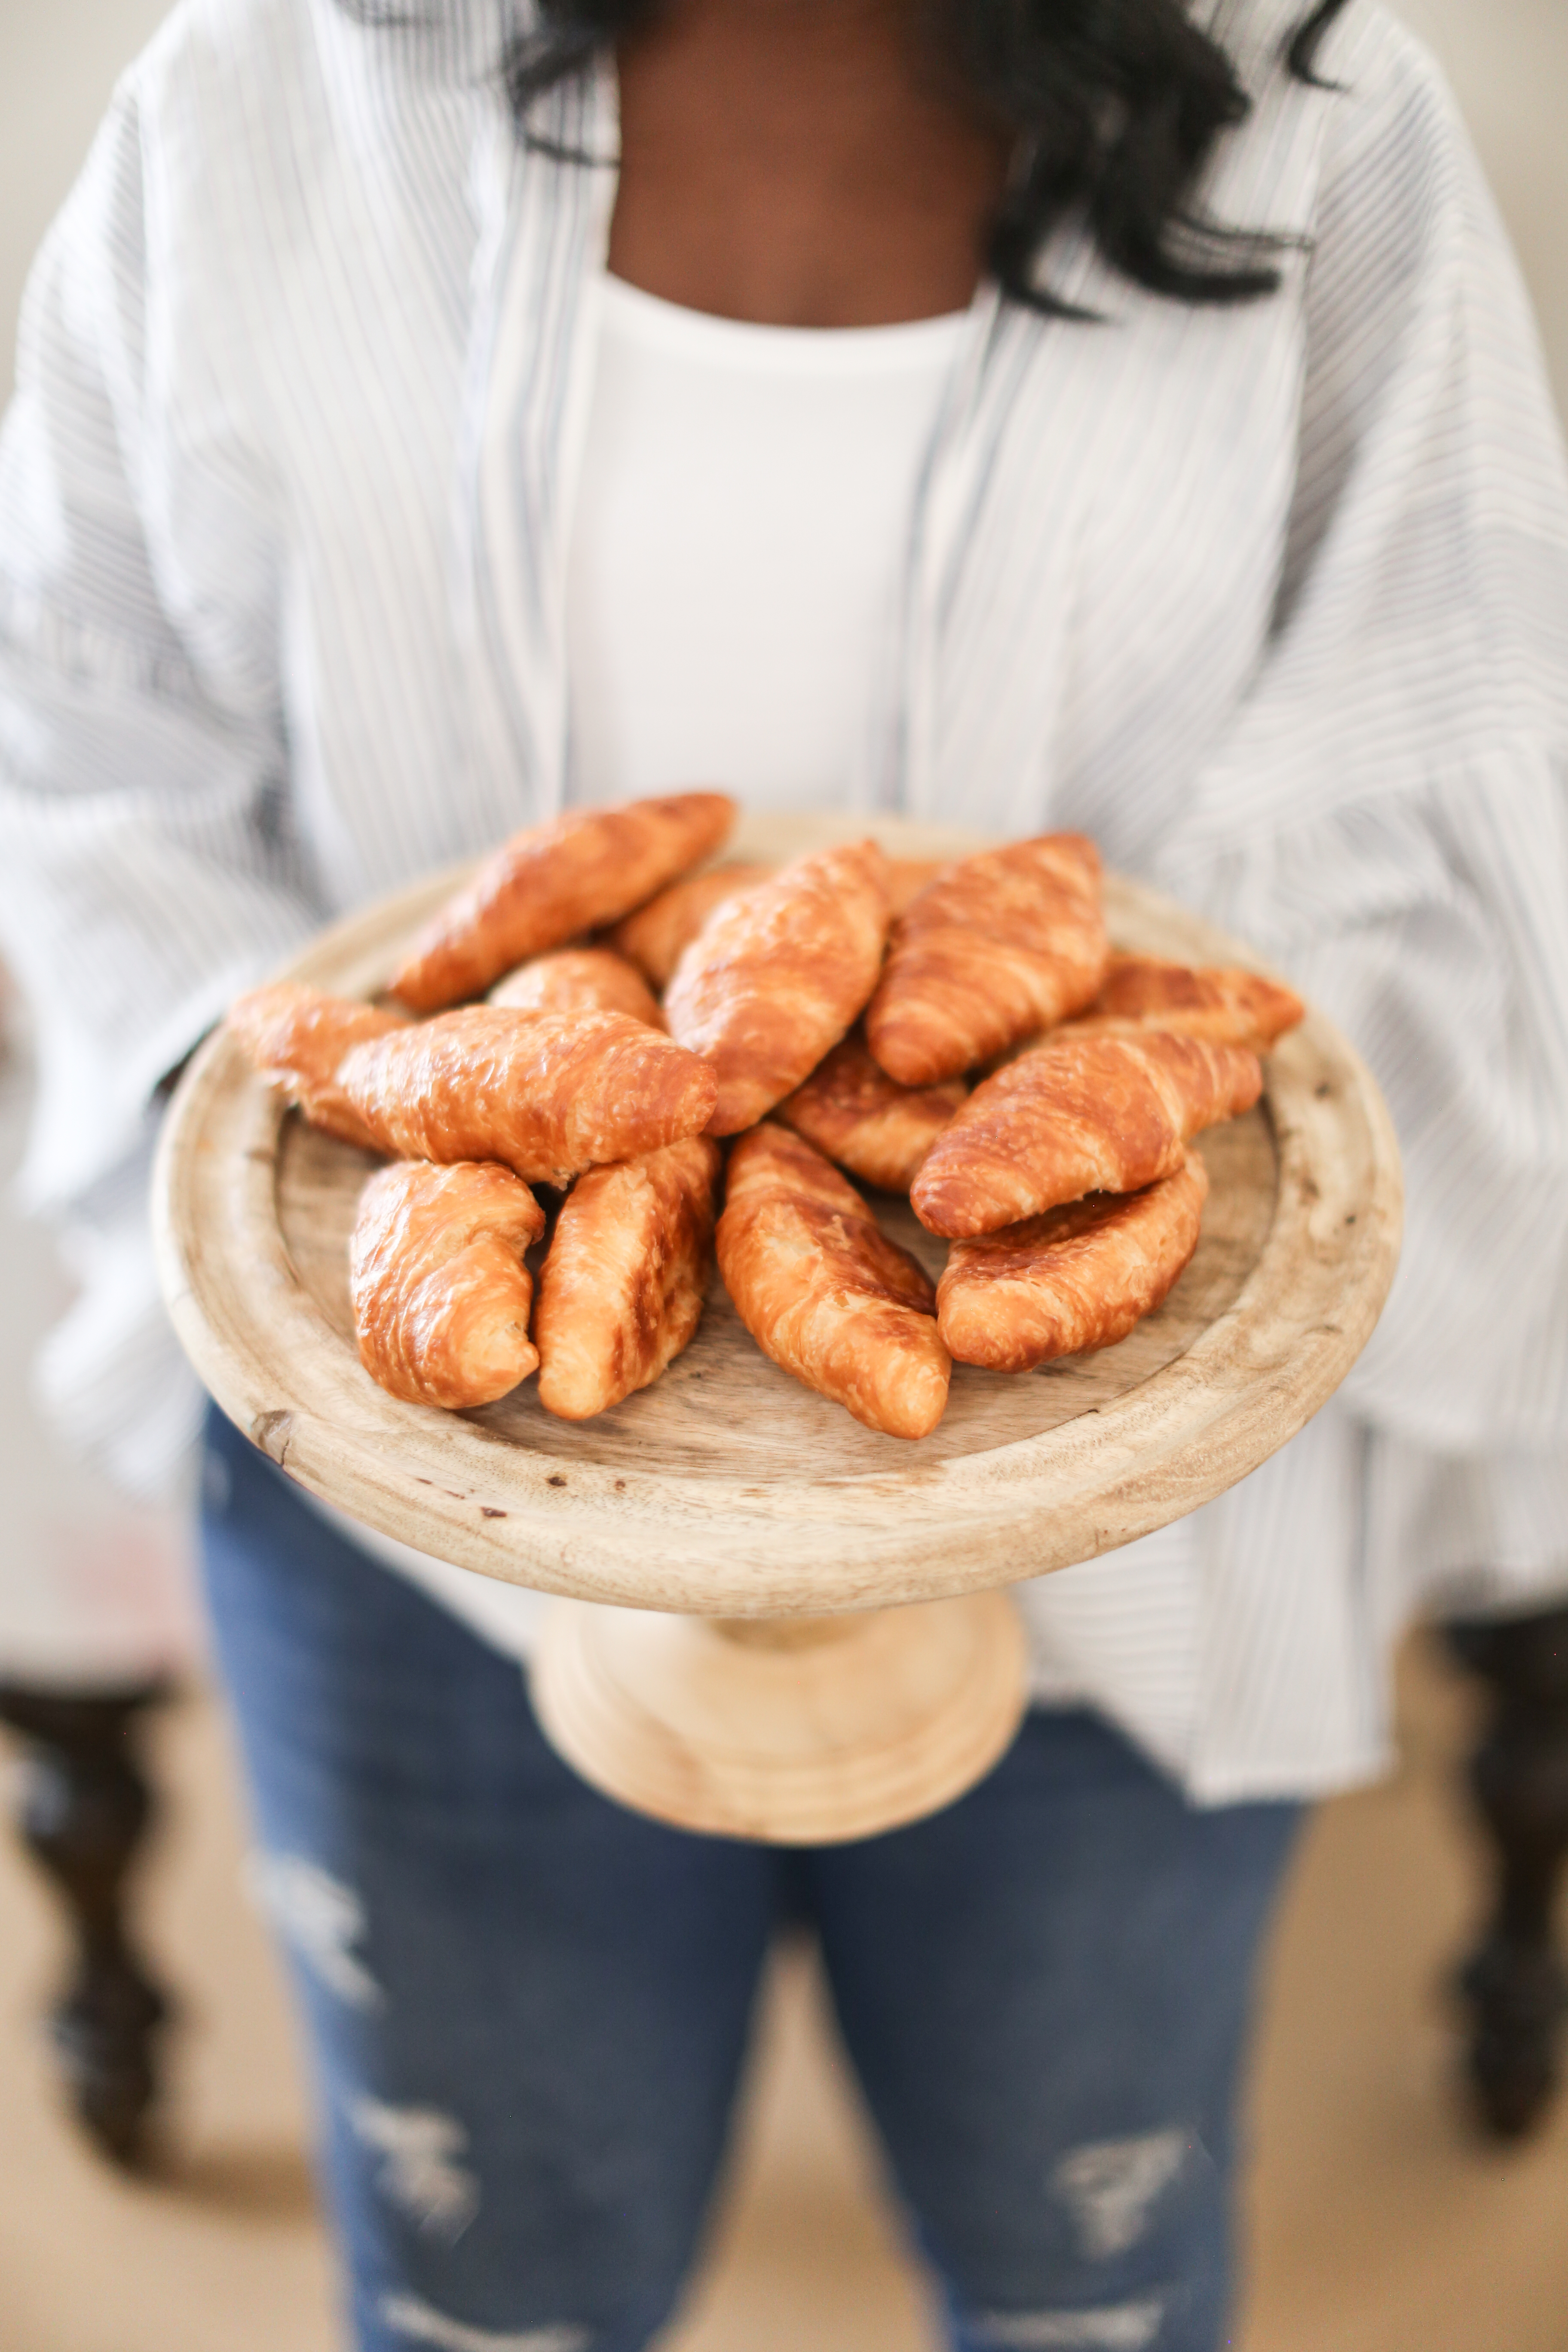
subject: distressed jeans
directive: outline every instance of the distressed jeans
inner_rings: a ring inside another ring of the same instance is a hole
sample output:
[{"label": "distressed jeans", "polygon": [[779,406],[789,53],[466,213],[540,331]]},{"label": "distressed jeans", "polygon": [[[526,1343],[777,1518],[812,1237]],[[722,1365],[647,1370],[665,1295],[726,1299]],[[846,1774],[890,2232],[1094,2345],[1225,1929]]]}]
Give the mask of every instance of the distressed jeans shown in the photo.
[{"label": "distressed jeans", "polygon": [[1194,1811],[1105,1725],[1083,1712],[1034,1710],[1004,1762],[963,1800],[917,1825],[848,1845],[795,1853],[675,1832],[616,1806],[574,1777],[541,1738],[520,1671],[409,1584],[342,1539],[243,1439],[216,1419],[209,1432],[204,1545],[216,1638],[240,1727],[254,1808],[256,1888],[289,1952],[313,2053],[323,2171],[348,2276],[359,2352],[637,2352],[667,2319],[690,2264],[721,2160],[764,1958],[781,1923],[805,1922],[817,1938],[841,2032],[961,2352],[1037,2347],[1100,2352],[1212,2352],[1227,2341],[1236,2091],[1258,1952],[1300,1813],[1287,1803]]}]

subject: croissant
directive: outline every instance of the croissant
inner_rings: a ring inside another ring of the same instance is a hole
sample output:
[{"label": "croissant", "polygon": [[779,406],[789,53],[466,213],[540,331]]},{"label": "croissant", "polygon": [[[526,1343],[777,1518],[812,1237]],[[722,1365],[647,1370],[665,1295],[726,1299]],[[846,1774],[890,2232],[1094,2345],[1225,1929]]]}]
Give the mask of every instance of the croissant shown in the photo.
[{"label": "croissant", "polygon": [[1304,1017],[1305,1006],[1291,991],[1267,978],[1239,968],[1195,968],[1154,959],[1119,954],[1112,957],[1102,986],[1079,1024],[1132,1024],[1248,1047],[1260,1054]]},{"label": "croissant", "polygon": [[525,1183],[493,1163],[460,1162],[444,1167],[416,1160],[381,1170],[364,1187],[350,1244],[350,1286],[362,1360],[374,1378],[395,1397],[453,1410],[486,1404],[510,1391],[540,1361],[527,1333],[532,1285],[521,1254],[543,1232],[544,1215]]},{"label": "croissant", "polygon": [[1057,834],[978,855],[947,867],[914,898],[894,927],[887,964],[867,1014],[867,1039],[877,1062],[899,1083],[920,1087],[953,1076],[1032,1034],[1053,1026],[1088,1003],[1101,982],[1108,953],[1100,905],[1100,858],[1092,842],[1077,834]]},{"label": "croissant", "polygon": [[714,866],[671,884],[615,927],[609,935],[611,947],[637,966],[655,989],[667,986],[687,945],[696,937],[717,907],[770,876],[773,869],[762,864],[731,863]]},{"label": "croissant", "polygon": [[843,1405],[873,1430],[912,1440],[931,1433],[944,1412],[952,1365],[934,1320],[932,1286],[915,1260],[884,1236],[857,1191],[805,1140],[771,1122],[744,1136],[730,1156],[726,1204],[717,1230],[718,1259],[725,1284],[744,1325],[767,1356],[803,1383]]},{"label": "croissant", "polygon": [[[526,1180],[563,1185],[583,1168],[652,1151],[704,1128],[717,1097],[716,1080],[705,1064],[647,1026],[616,1012],[531,1013],[499,1007],[468,1007],[416,1026],[310,989],[263,990],[239,1001],[230,1017],[238,1035],[257,1052],[261,1068],[314,1118],[345,1139],[401,1157],[442,1160],[500,1160]],[[331,1057],[345,1038],[350,1042],[334,1069]]]},{"label": "croissant", "polygon": [[946,873],[952,861],[890,858],[889,862],[890,909],[895,919],[902,915],[918,897],[941,875]]},{"label": "croissant", "polygon": [[886,861],[874,841],[862,840],[804,856],[718,909],[684,952],[667,992],[664,1009],[671,1035],[712,1065],[720,1093],[710,1132],[727,1136],[752,1125],[807,1077],[826,1051],[843,1036],[875,987],[889,919]]},{"label": "croissant", "polygon": [[377,1147],[364,1121],[336,1083],[337,1067],[351,1046],[406,1027],[406,1016],[292,983],[274,983],[242,995],[230,1009],[226,1022],[263,1077],[299,1105],[310,1123],[346,1141],[369,1150]]},{"label": "croissant", "polygon": [[778,1105],[776,1118],[862,1181],[887,1192],[907,1192],[935,1140],[965,1099],[968,1089],[961,1078],[919,1091],[900,1087],[879,1068],[857,1029],[830,1052],[805,1084]]},{"label": "croissant", "polygon": [[606,947],[554,950],[521,965],[489,989],[488,1003],[521,1010],[544,1010],[567,1013],[579,1010],[616,1010],[651,1027],[662,1029],[665,1022],[658,1004],[637,966]]},{"label": "croissant", "polygon": [[1155,1031],[1131,1035],[1066,1031],[984,1079],[934,1145],[911,1190],[911,1204],[929,1231],[955,1238],[991,1233],[1091,1192],[1130,1192],[1171,1174],[1180,1166],[1185,1141],[1201,1129],[1249,1108],[1261,1094],[1262,1070],[1251,1051]]},{"label": "croissant", "polygon": [[702,1130],[712,1114],[717,1090],[713,1074],[700,1058],[626,1014],[612,1012],[550,1013],[474,1005],[350,1049],[335,1079],[380,1149],[399,1156],[447,1160],[497,1159],[526,1181],[563,1185],[586,1167],[640,1156]]},{"label": "croissant", "polygon": [[533,1332],[541,1360],[539,1400],[552,1413],[577,1421],[602,1412],[657,1379],[693,1337],[700,1320],[712,1252],[715,1186],[721,1163],[717,1146],[705,1138],[692,1137],[637,1160],[593,1169],[578,1180],[560,1213],[541,1277]]},{"label": "croissant", "polygon": [[1190,1149],[1175,1172],[1132,1194],[1091,1194],[985,1236],[954,1243],[937,1290],[939,1329],[954,1360],[1019,1373],[1056,1358],[1102,1349],[1120,1339],[1164,1299],[1195,1251],[1209,1181],[1196,1151]]},{"label": "croissant", "polygon": [[734,821],[735,803],[721,793],[687,793],[600,810],[574,812],[514,836],[486,860],[473,879],[442,907],[416,940],[391,983],[395,993],[416,1011],[433,1010],[478,994],[520,961],[583,932],[615,921],[720,845]]},{"label": "croissant", "polygon": [[[620,923],[610,934],[611,946],[639,967],[655,988],[666,988],[684,950],[718,907],[777,870],[765,865],[736,863],[716,866],[677,881]],[[942,862],[893,858],[888,861],[890,913],[895,916],[944,868]]]}]

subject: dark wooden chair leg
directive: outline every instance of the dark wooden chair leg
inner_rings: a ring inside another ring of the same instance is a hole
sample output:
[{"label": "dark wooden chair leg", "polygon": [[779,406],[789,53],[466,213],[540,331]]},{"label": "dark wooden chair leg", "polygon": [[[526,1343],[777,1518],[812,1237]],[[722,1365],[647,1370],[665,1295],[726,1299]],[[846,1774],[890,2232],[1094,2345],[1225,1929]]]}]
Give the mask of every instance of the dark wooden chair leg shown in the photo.
[{"label": "dark wooden chair leg", "polygon": [[0,1719],[18,1736],[23,1751],[18,1826],[29,1851],[63,1898],[74,1945],[68,1973],[49,2019],[52,2037],[74,2110],[97,2147],[117,2164],[132,2168],[145,2155],[147,2123],[157,2094],[156,2040],[169,2011],[168,2000],[150,1978],[127,1934],[125,1881],[153,1817],[153,1800],[142,1766],[140,1731],[144,1712],[170,1695],[159,1685],[105,1696],[76,1696],[0,1683]]},{"label": "dark wooden chair leg", "polygon": [[1491,1721],[1468,1769],[1472,1791],[1497,1853],[1497,1900],[1486,1934],[1461,1970],[1458,1988],[1470,2013],[1469,2074],[1485,2125],[1499,2138],[1522,2138],[1544,2119],[1560,2083],[1563,2021],[1568,2014],[1568,1972],[1552,1937],[1555,1902],[1568,1860],[1568,1608],[1509,1621],[1460,1622],[1446,1629],[1458,1660],[1488,1685],[1494,1701]]}]

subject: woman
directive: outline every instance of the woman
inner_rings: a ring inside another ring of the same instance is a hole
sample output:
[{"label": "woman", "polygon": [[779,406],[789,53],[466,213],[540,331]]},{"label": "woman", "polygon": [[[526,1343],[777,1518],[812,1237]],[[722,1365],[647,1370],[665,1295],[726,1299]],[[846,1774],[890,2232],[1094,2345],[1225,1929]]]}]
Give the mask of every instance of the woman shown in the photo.
[{"label": "woman", "polygon": [[256,1793],[259,1885],[292,1951],[315,2046],[329,2179],[367,2352],[633,2352],[671,2307],[715,2173],[762,1957],[780,1916],[816,1926],[847,2042],[946,2297],[954,2344],[1212,2351],[1226,2331],[1234,2090],[1256,1956],[1302,1801],[1386,1761],[1385,1644],[1416,1583],[1492,1562],[1524,1584],[1558,1568],[1568,1346],[1568,927],[1564,927],[1568,496],[1524,299],[1461,131],[1426,58],[1376,5],[1228,0],[1203,29],[1166,0],[564,0],[524,16],[494,0],[344,11],[326,0],[195,0],[132,72],[37,271],[0,478],[5,946],[40,1003],[47,1078],[31,1189],[93,1230],[117,1274],[70,1402],[133,1470],[176,1446],[186,1408],[138,1286],[139,1181],[158,1083],[226,1003],[326,919],[558,806],[710,777],[769,805],[884,806],[1015,835],[1065,824],[1260,945],[1358,1037],[1390,1094],[1410,1178],[1407,1257],[1385,1320],[1347,1391],[1263,1472],[1165,1535],[1025,1591],[1038,1704],[1001,1769],[934,1821],[857,1846],[792,1856],[666,1832],[596,1799],[542,1748],[513,1661],[528,1648],[527,1601],[330,1520],[221,1424],[210,1433],[205,1533],[214,1613]]}]

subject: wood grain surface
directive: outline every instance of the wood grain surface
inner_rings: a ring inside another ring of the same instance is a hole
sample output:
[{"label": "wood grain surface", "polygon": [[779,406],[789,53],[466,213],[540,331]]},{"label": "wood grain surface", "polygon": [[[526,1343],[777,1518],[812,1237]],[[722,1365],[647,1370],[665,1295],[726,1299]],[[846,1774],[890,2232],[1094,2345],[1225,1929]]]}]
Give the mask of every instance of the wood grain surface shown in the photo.
[{"label": "wood grain surface", "polygon": [[1026,1653],[1021,1616],[1005,1591],[987,1591],[908,1606],[789,1621],[720,1620],[556,1600],[531,1666],[533,1706],[551,1742],[583,1776],[616,1801],[691,1831],[786,1844],[818,1845],[875,1835],[948,1805],[993,1767],[1013,1740],[1026,1703]]},{"label": "wood grain surface", "polygon": [[[217,1032],[190,1066],[165,1124],[154,1212],[166,1297],[186,1349],[225,1411],[295,1477],[374,1527],[484,1573],[584,1599],[702,1614],[742,1616],[867,1607],[978,1590],[1097,1555],[1207,1501],[1286,1442],[1337,1386],[1368,1337],[1391,1280],[1398,1247],[1401,1181],[1391,1126],[1370,1075],[1337,1031],[1315,1014],[1275,1050],[1260,1109],[1200,1139],[1213,1184],[1197,1255],[1163,1307],[1113,1349],[1014,1377],[956,1367],[948,1416],[931,1437],[913,1444],[873,1433],[767,1362],[744,1332],[716,1279],[699,1338],[658,1384],[588,1423],[566,1424],[543,1412],[530,1384],[500,1404],[461,1416],[398,1402],[359,1367],[348,1305],[344,1248],[359,1189],[374,1161],[281,1114],[231,1039]],[[336,925],[287,974],[357,995],[379,989],[407,939],[456,878],[448,873]],[[1118,945],[1189,961],[1260,965],[1246,950],[1155,895],[1110,877],[1107,917]],[[772,859],[864,829],[910,856],[960,855],[980,837],[883,819],[745,819],[725,855]],[[898,1200],[878,1200],[885,1227],[938,1273],[944,1253]]]}]

